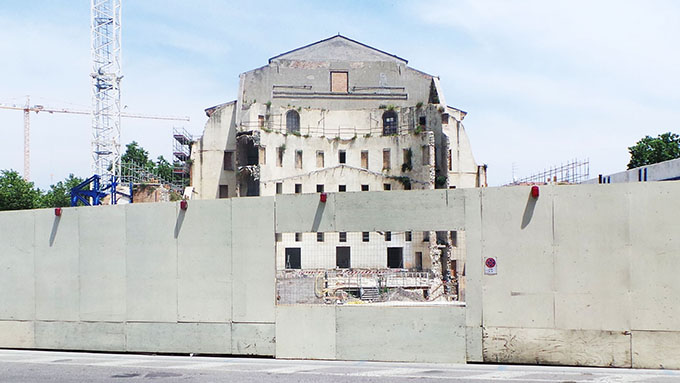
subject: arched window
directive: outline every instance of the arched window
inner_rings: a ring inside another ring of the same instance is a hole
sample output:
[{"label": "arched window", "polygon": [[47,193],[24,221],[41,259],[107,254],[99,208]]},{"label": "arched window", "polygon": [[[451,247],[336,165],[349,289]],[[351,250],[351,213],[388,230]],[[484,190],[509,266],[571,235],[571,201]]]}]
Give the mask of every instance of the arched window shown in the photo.
[{"label": "arched window", "polygon": [[286,129],[288,133],[299,133],[300,131],[300,117],[298,112],[294,110],[289,110],[286,114]]},{"label": "arched window", "polygon": [[398,133],[398,117],[396,112],[392,110],[389,110],[383,113],[383,135],[390,135]]}]

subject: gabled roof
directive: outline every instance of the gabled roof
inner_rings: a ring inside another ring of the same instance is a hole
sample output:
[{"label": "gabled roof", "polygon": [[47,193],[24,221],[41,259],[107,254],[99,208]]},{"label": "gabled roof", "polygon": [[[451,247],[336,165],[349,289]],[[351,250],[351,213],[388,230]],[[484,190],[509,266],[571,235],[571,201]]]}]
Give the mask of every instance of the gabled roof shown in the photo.
[{"label": "gabled roof", "polygon": [[338,58],[349,61],[398,61],[407,64],[407,60],[338,34],[338,35],[280,54],[269,59],[269,63],[275,60],[284,59],[311,60],[309,61],[322,60],[326,60],[334,58]]}]

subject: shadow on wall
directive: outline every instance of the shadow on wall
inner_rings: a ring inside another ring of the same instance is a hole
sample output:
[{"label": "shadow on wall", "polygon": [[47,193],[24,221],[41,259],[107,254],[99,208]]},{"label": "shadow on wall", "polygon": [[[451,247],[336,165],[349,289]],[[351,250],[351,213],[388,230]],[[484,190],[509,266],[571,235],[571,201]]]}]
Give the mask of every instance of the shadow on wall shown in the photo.
[{"label": "shadow on wall", "polygon": [[525,208],[522,219],[521,228],[522,229],[526,228],[529,224],[530,223],[533,216],[534,211],[537,200],[537,198],[532,197],[531,193],[529,193],[528,199]]},{"label": "shadow on wall", "polygon": [[60,220],[60,216],[55,216],[54,219],[52,228],[49,240],[49,247],[52,247],[54,242],[56,238],[57,233]]},{"label": "shadow on wall", "polygon": [[313,222],[311,231],[313,232],[317,232],[322,218],[326,203],[321,201],[319,201],[315,215]]}]

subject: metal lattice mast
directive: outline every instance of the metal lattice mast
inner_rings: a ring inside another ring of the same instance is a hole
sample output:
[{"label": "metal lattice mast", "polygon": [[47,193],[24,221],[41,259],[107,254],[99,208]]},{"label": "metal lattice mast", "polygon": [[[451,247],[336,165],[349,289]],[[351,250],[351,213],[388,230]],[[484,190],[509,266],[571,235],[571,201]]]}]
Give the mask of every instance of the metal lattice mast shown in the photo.
[{"label": "metal lattice mast", "polygon": [[92,66],[92,101],[93,105],[92,118],[92,169],[93,173],[101,176],[103,185],[110,183],[113,175],[120,176],[120,110],[120,81],[122,77],[121,68],[121,0],[91,0],[91,44]]}]

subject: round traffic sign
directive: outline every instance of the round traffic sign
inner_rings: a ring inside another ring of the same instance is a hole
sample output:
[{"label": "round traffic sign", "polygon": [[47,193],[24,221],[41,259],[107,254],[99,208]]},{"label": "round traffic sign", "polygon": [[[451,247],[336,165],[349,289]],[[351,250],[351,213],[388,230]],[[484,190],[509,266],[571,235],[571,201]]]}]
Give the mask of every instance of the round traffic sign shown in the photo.
[{"label": "round traffic sign", "polygon": [[487,268],[492,268],[496,266],[496,260],[493,258],[488,258],[485,260],[485,264]]}]

